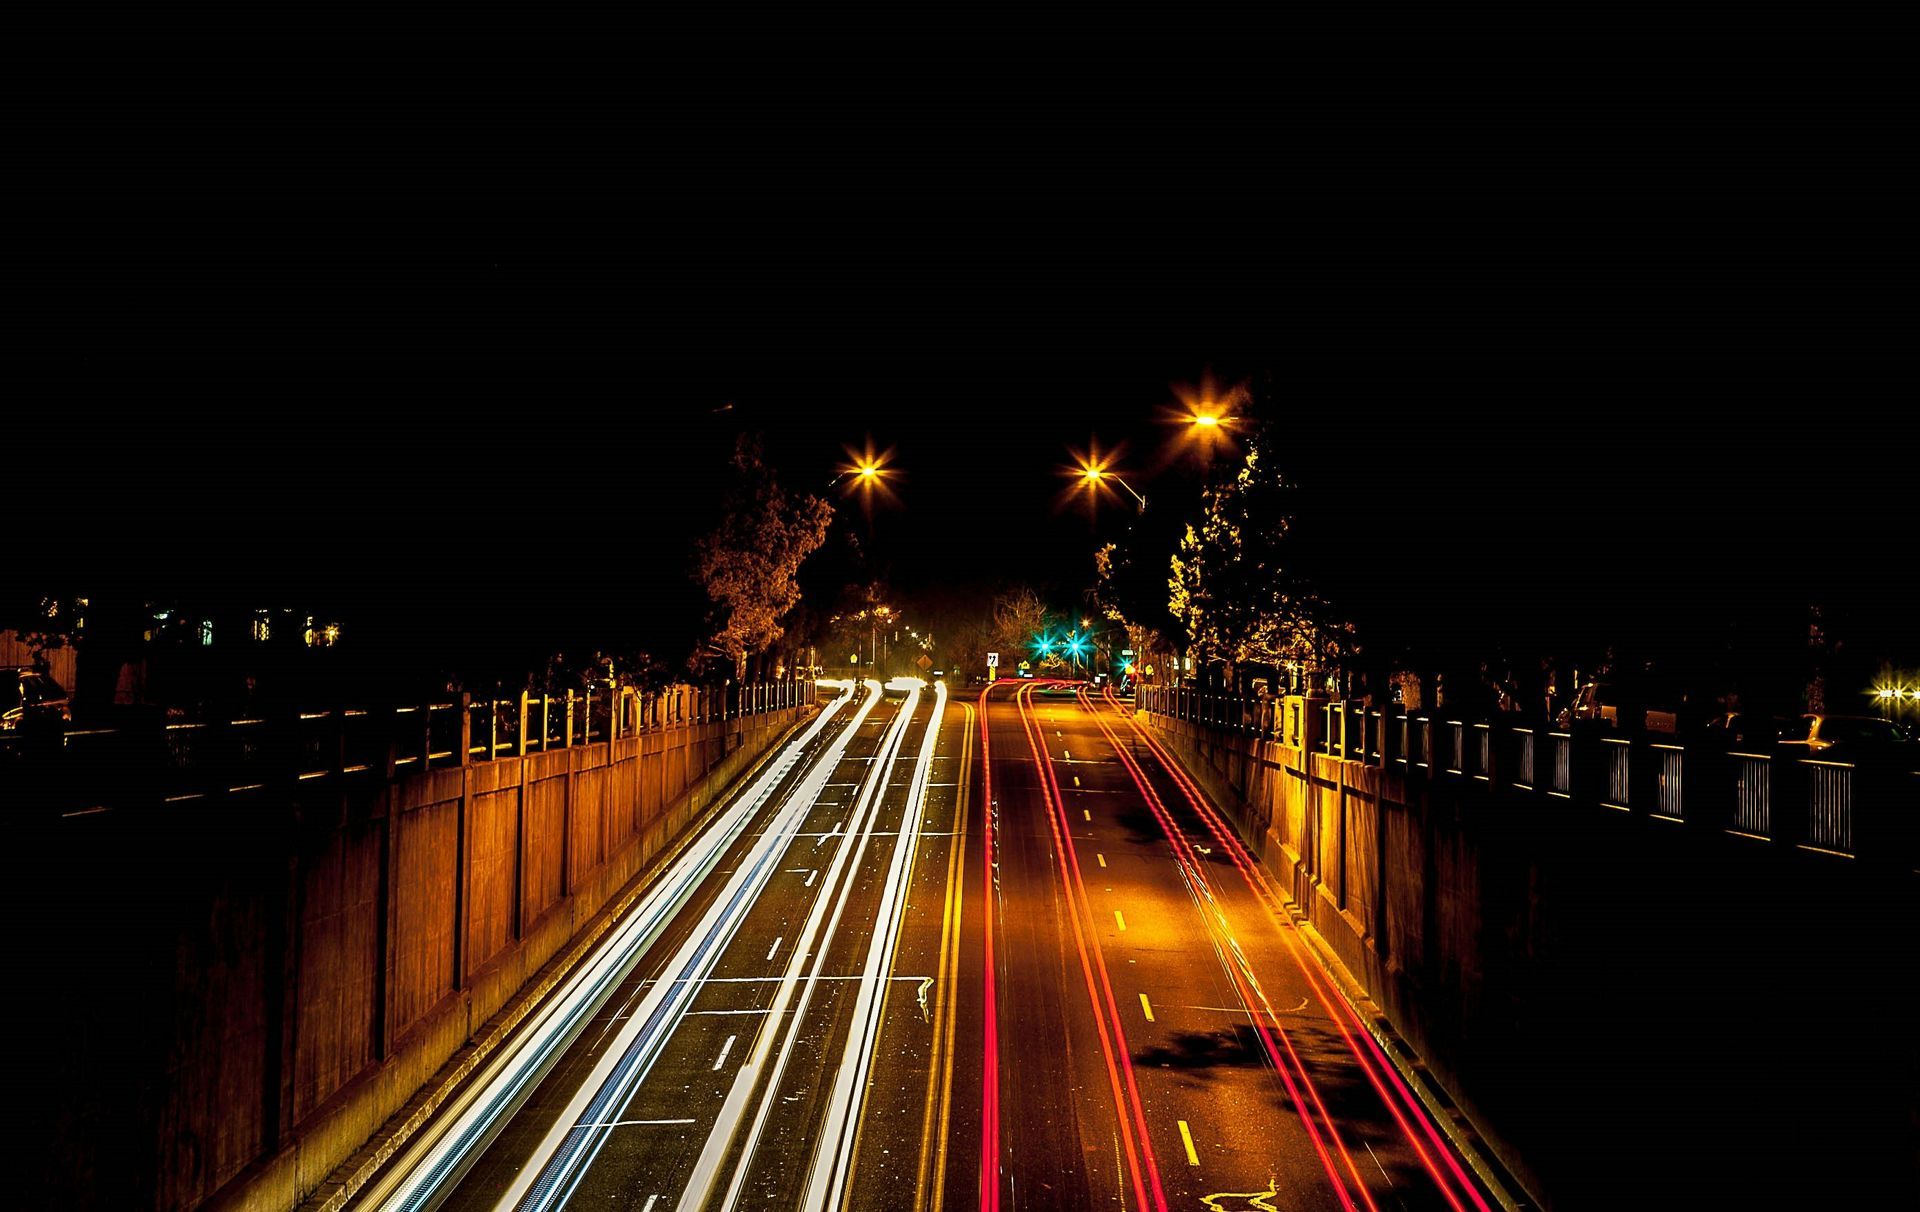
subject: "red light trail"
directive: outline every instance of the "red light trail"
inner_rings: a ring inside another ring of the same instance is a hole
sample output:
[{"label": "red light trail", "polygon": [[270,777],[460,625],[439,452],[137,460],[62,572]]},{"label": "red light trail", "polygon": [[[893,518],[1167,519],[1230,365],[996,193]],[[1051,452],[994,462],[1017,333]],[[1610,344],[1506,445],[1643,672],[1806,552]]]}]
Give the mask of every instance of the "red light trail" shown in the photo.
[{"label": "red light trail", "polygon": [[[1368,1208],[1377,1212],[1377,1206],[1320,1095],[1286,1032],[1275,1022],[1271,1030],[1266,1019],[1274,1017],[1263,993],[1234,964],[1222,964],[1246,1008],[1269,1059],[1281,1078],[1344,1209],[1354,1209],[1352,1198],[1324,1143],[1309,1106],[1319,1114]],[[1167,838],[1178,863],[1189,872],[1198,887],[1211,901],[1212,895],[1202,864],[1181,830],[1110,727],[1083,697],[1081,701],[1115,752]],[[1228,930],[1224,936],[1235,956],[1241,954],[1237,942]],[[1216,924],[1202,915],[1211,932],[1224,929],[1224,922]],[[1253,1011],[1255,1004],[1266,1005],[1265,1018]]]},{"label": "red light trail", "polygon": [[[1464,1206],[1401,1109],[1403,1105],[1446,1163],[1455,1181],[1480,1212],[1491,1210],[1414,1095],[1346,998],[1333,995],[1300,950],[1284,911],[1281,896],[1241,842],[1156,737],[1127,712],[1109,688],[1103,694],[1115,712],[1127,720],[1135,735],[1142,739],[1265,908],[1288,946],[1288,951],[1408,1141],[1452,1208],[1464,1212]],[[1366,1041],[1365,1048],[1357,1042],[1348,1026],[1349,1019]],[[1383,1072],[1399,1098],[1392,1097],[1380,1078]]]},{"label": "red light trail", "polygon": [[983,791],[983,999],[984,1042],[983,1047],[982,1131],[980,1174],[980,1206],[984,1212],[997,1212],[999,1204],[999,1126],[998,1049],[993,930],[995,911],[995,835],[997,808],[992,794],[990,741],[988,726],[988,701],[991,685],[982,690],[978,703]]},{"label": "red light trail", "polygon": [[[1155,1208],[1164,1210],[1167,1205],[1121,1020],[1102,954],[1097,944],[1088,949],[1081,913],[1091,922],[1092,914],[1071,836],[1071,830],[1039,728],[1030,713],[1031,684],[1016,692],[1015,699],[1041,781],[1041,788],[1056,841],[1062,875],[1071,901],[1077,901],[1078,909],[1069,913],[1108,1071],[1130,1174],[1139,1205],[1146,1206],[1148,1196],[1139,1172],[1143,1160]],[[1138,1157],[1132,1135],[1138,1133]]]}]

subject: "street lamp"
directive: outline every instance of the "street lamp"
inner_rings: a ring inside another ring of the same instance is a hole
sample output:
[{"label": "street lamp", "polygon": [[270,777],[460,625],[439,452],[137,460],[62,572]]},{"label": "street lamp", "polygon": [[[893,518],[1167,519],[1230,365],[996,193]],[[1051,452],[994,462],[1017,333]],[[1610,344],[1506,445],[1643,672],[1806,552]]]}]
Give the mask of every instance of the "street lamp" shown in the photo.
[{"label": "street lamp", "polygon": [[1146,506],[1146,499],[1129,485],[1116,473],[1111,472],[1097,464],[1088,463],[1081,467],[1080,472],[1083,484],[1091,491],[1097,494],[1100,486],[1109,481],[1117,484],[1124,489],[1137,501],[1140,512],[1144,513]]},{"label": "street lamp", "polygon": [[1250,402],[1250,394],[1244,384],[1222,391],[1209,378],[1196,387],[1175,387],[1177,403],[1163,411],[1164,419],[1182,428],[1181,441],[1210,464],[1214,455],[1235,446],[1234,432],[1244,420],[1243,412]]},{"label": "street lamp", "polygon": [[863,462],[843,469],[830,480],[827,486],[831,489],[849,476],[857,477],[850,487],[868,490],[881,481],[886,473],[884,465],[877,462]]}]

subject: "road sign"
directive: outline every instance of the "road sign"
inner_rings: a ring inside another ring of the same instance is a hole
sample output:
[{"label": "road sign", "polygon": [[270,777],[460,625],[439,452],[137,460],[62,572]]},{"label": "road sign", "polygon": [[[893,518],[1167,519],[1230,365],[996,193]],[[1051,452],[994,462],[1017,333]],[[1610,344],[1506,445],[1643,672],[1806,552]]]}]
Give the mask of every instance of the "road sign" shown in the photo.
[{"label": "road sign", "polygon": [[990,668],[997,668],[999,653],[990,651],[987,655],[987,666]]},{"label": "road sign", "polygon": [[916,661],[916,665],[924,671],[930,669],[932,665],[931,657],[923,653]]}]

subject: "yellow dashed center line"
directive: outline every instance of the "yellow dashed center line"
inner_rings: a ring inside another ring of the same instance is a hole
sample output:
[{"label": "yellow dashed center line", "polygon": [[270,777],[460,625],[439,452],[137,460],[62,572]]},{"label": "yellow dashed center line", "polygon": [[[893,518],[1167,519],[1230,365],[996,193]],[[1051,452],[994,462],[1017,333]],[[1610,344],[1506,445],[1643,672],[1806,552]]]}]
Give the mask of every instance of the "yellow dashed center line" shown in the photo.
[{"label": "yellow dashed center line", "polygon": [[1096,856],[1100,867],[1104,868],[1108,865],[1103,854],[1098,852]]},{"label": "yellow dashed center line", "polygon": [[1154,1013],[1147,995],[1140,992],[1139,997],[1145,1017],[1149,1023],[1156,1021]]},{"label": "yellow dashed center line", "polygon": [[1116,909],[1114,913],[1116,920],[1118,930],[1123,932],[1127,929],[1124,917],[1120,911]]},{"label": "yellow dashed center line", "polygon": [[1178,1125],[1189,1164],[1196,1167],[1200,1164],[1190,1130],[1186,1120],[1178,1120]]},{"label": "yellow dashed center line", "polygon": [[1090,822],[1091,820],[1090,810],[1083,809],[1083,816],[1086,821]]},{"label": "yellow dashed center line", "polygon": [[1074,785],[1077,787],[1081,787],[1081,781],[1079,776],[1072,776]]}]

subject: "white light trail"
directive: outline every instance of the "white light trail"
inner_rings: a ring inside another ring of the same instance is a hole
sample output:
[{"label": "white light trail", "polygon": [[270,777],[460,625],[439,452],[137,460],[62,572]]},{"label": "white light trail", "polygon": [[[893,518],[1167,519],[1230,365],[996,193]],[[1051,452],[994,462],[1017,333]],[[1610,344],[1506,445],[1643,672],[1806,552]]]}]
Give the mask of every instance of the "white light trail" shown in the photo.
[{"label": "white light trail", "polygon": [[774,872],[775,859],[795,825],[802,818],[882,694],[878,685],[868,682],[869,694],[848,728],[843,730],[782,806],[766,830],[756,838],[748,854],[648,992],[497,1206],[502,1208],[547,1209],[564,1204],[607,1139],[606,1131],[579,1127],[607,1121],[618,1107],[625,1105],[691,1003],[700,981],[711,971],[740,922]]},{"label": "white light trail", "polygon": [[831,1092],[826,1117],[819,1132],[802,1207],[812,1212],[841,1207],[846,1196],[862,1106],[879,1034],[886,976],[891,972],[903,921],[913,856],[917,852],[925,791],[947,697],[944,683],[936,683],[934,710],[925,730],[903,818],[903,827],[894,851],[856,999],[852,1025]]},{"label": "white light trail", "polygon": [[[667,870],[585,962],[486,1065],[462,1093],[443,1108],[434,1125],[416,1135],[393,1164],[356,1196],[359,1206],[410,1212],[426,1207],[465,1170],[582,1031],[693,892],[752,821],[781,782],[853,694],[850,682],[841,696],[831,701],[803,732],[786,745],[764,771]],[[860,715],[878,700],[877,688]]]},{"label": "white light trail", "polygon": [[[749,1060],[739,1070],[677,1206],[684,1212],[694,1212],[707,1204],[721,1176],[721,1164],[745,1121],[748,1103],[764,1072],[767,1080],[720,1206],[728,1209],[738,1206],[747,1176],[814,992],[815,984],[855,882],[847,872],[856,869],[873,836],[873,829],[909,722],[917,705],[920,690],[913,688],[869,767],[870,773],[859,794],[846,833],[834,850],[823,888],[840,888],[827,918],[829,897],[823,894],[815,900]],[[779,1053],[769,1070],[767,1060],[784,1028]],[[812,971],[802,979],[800,968],[810,955]],[[799,1004],[790,1017],[786,1011],[798,989]]]}]

